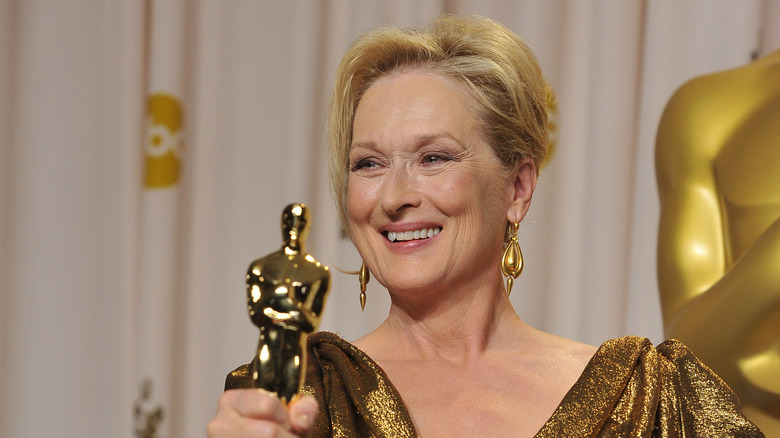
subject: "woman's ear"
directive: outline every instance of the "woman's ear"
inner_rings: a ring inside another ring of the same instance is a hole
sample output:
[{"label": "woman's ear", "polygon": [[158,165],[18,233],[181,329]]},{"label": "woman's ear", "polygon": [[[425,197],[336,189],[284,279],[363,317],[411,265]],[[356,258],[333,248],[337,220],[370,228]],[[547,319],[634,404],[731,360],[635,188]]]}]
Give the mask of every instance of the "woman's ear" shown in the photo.
[{"label": "woman's ear", "polygon": [[523,220],[530,206],[531,199],[537,183],[537,172],[535,164],[533,160],[529,158],[525,158],[519,162],[513,171],[512,175],[513,187],[513,199],[507,214],[507,220],[512,223]]}]

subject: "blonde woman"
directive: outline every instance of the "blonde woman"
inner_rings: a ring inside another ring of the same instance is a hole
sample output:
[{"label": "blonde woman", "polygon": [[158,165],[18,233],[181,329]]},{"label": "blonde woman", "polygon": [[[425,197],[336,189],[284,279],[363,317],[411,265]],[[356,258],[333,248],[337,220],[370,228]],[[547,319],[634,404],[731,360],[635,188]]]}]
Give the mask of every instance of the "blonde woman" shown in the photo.
[{"label": "blonde woman", "polygon": [[[317,333],[310,338],[306,394],[287,408],[272,396],[257,390],[228,390],[221,398],[218,413],[209,426],[210,437],[310,436],[380,437],[533,436],[763,436],[742,414],[735,395],[682,345],[672,341],[655,348],[646,339],[630,337],[609,341],[596,348],[536,330],[522,321],[510,304],[504,273],[511,278],[519,273],[516,231],[527,212],[548,147],[547,105],[552,93],[531,50],[522,39],[498,23],[484,18],[442,17],[423,30],[381,28],[359,38],[348,51],[339,68],[330,106],[330,169],[335,198],[345,226],[371,275],[388,290],[392,304],[387,319],[375,330],[351,344],[331,333]],[[227,388],[241,388],[249,384],[245,366],[228,376]]]}]

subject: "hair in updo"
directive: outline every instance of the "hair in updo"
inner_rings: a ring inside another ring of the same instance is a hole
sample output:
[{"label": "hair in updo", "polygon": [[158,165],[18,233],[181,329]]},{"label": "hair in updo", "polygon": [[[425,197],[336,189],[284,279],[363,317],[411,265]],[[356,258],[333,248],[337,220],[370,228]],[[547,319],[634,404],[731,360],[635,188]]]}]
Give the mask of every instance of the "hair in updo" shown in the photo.
[{"label": "hair in updo", "polygon": [[328,125],[329,169],[331,182],[343,225],[347,229],[346,185],[349,172],[349,152],[352,141],[352,127],[357,106],[367,89],[379,79],[395,71],[420,69],[437,73],[452,79],[466,87],[480,108],[478,118],[484,138],[493,148],[500,161],[508,168],[515,166],[523,159],[530,158],[535,162],[537,174],[547,157],[549,146],[547,115],[548,104],[555,98],[529,45],[520,37],[499,23],[484,17],[466,17],[444,16],[434,20],[424,29],[382,27],[360,36],[352,45],[339,64],[329,106]]}]

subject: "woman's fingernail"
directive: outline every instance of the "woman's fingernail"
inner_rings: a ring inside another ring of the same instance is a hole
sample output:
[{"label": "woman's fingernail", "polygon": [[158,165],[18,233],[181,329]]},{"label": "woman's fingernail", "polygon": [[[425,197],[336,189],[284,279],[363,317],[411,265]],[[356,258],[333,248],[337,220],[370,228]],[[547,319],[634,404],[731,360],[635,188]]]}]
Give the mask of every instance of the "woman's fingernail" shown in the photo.
[{"label": "woman's fingernail", "polygon": [[256,388],[258,392],[278,399],[278,395],[276,393],[266,390],[262,388]]},{"label": "woman's fingernail", "polygon": [[313,423],[313,417],[307,414],[301,414],[297,419],[297,423],[298,427],[304,429],[308,429],[312,427]]}]

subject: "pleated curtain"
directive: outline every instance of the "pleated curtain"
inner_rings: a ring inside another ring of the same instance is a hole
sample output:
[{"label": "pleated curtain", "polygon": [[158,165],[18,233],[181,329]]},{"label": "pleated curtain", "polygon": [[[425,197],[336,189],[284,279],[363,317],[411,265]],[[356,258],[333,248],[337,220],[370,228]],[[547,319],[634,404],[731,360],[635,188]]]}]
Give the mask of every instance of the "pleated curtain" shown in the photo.
[{"label": "pleated curtain", "polygon": [[0,437],[121,437],[180,437],[203,436],[228,370],[251,359],[258,335],[245,310],[244,272],[251,261],[280,247],[280,212],[288,202],[306,202],[314,212],[308,251],[334,270],[333,286],[322,327],[352,340],[376,327],[385,317],[390,299],[377,282],[370,283],[366,311],[360,312],[357,278],[340,272],[358,269],[361,259],[341,231],[328,187],[323,140],[325,107],[336,64],[353,38],[380,24],[420,25],[442,13],[487,15],[503,23],[531,42],[559,98],[554,113],[555,156],[543,172],[529,214],[519,229],[526,270],[516,282],[511,299],[519,314],[534,327],[593,344],[631,333],[662,341],[655,263],[658,205],[653,165],[654,136],[664,106],[675,89],[694,76],[738,66],[780,47],[780,2],[773,0],[582,0],[216,1],[7,0],[0,3],[0,336]]}]

